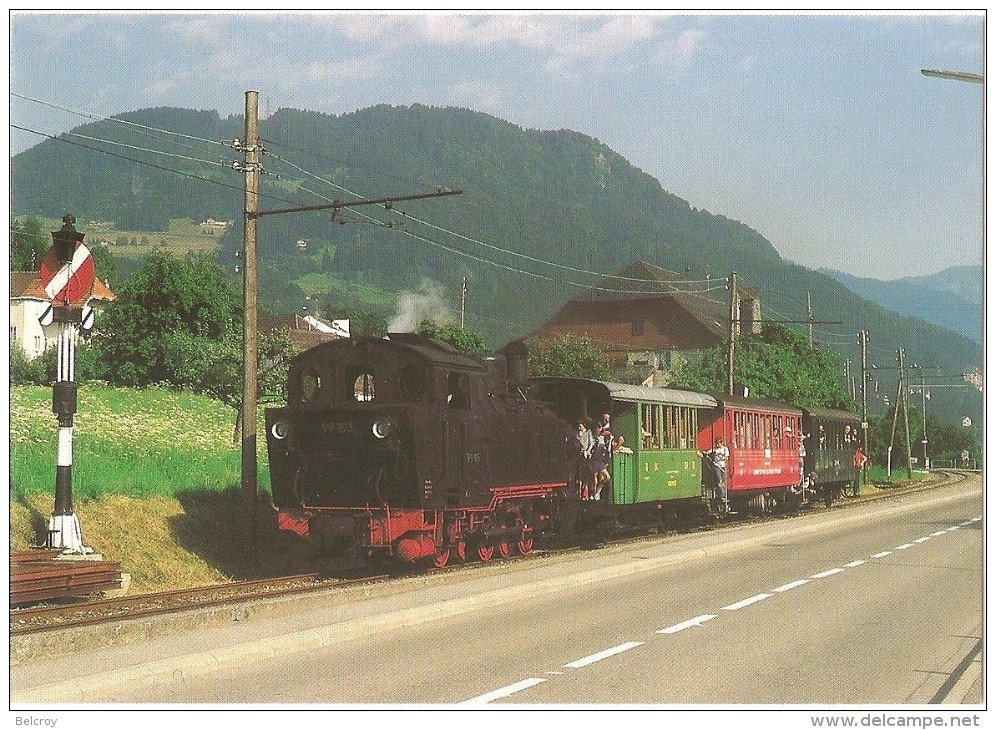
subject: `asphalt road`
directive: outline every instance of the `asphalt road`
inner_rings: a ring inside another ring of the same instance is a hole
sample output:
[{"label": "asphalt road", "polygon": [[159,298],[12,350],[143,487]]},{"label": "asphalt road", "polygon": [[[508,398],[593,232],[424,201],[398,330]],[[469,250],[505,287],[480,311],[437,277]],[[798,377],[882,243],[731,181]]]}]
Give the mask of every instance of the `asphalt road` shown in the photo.
[{"label": "asphalt road", "polygon": [[983,533],[981,480],[975,477],[968,485],[927,491],[877,503],[712,533],[668,538],[506,567],[493,566],[452,580],[414,582],[390,595],[360,600],[325,616],[314,610],[244,629],[236,643],[213,629],[145,647],[130,647],[72,659],[74,666],[91,666],[90,677],[52,681],[52,662],[12,669],[12,702],[93,701],[116,703],[311,704],[326,706],[653,705],[710,707],[908,705],[982,702]]}]

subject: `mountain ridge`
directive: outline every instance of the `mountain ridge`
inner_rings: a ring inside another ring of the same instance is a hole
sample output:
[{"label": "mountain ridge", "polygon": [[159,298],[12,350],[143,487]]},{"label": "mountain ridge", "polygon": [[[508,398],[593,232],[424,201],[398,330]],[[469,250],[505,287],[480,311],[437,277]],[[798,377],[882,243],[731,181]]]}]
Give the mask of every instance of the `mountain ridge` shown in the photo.
[{"label": "mountain ridge", "polygon": [[[459,319],[461,282],[468,282],[467,323],[495,346],[532,331],[578,292],[640,260],[683,274],[695,286],[720,286],[735,271],[742,287],[758,290],[766,317],[784,321],[803,321],[811,304],[814,319],[839,323],[818,328],[815,336],[842,359],[857,359],[856,332],[868,329],[880,357],[902,345],[915,360],[957,374],[982,365],[978,343],[921,318],[897,314],[856,295],[832,276],[787,262],[761,232],[725,216],[701,209],[663,189],[660,182],[593,137],[569,130],[529,130],[479,111],[418,105],[381,105],[339,115],[283,108],[260,121],[264,168],[280,176],[261,175],[261,210],[444,189],[463,190],[457,197],[342,210],[333,223],[327,211],[261,218],[259,240],[260,308],[274,312],[299,311],[308,300],[374,303],[431,285],[441,291],[439,310]],[[131,112],[80,127],[78,133],[110,141],[81,144],[49,139],[11,159],[12,206],[16,214],[60,217],[69,209],[82,219],[127,221],[132,228],[154,230],[172,218],[236,220],[238,225],[221,239],[219,258],[234,275],[241,246],[244,199],[239,174],[217,161],[219,140],[233,140],[245,135],[242,117],[182,109],[158,108]],[[167,171],[158,156],[143,161],[139,152],[120,153],[122,144],[172,155]],[[151,137],[147,129],[183,131],[185,147],[182,151],[161,132]]]},{"label": "mountain ridge", "polygon": [[857,276],[831,269],[819,269],[821,273],[831,276],[856,294],[898,314],[908,317],[920,317],[939,326],[958,333],[981,345],[982,339],[983,271],[981,266],[954,266],[933,274],[892,280],[881,280]]}]

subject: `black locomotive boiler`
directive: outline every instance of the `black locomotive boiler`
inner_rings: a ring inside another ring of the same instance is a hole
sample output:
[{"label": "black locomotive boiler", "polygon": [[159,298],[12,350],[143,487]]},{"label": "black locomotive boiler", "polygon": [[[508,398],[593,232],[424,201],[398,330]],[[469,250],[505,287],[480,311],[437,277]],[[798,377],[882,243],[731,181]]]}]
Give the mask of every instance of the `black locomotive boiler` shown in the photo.
[{"label": "black locomotive boiler", "polygon": [[564,424],[544,403],[527,400],[509,378],[506,360],[501,354],[481,359],[467,356],[442,342],[415,334],[392,334],[384,339],[343,339],[322,344],[298,355],[289,369],[286,406],[265,411],[272,494],[279,527],[320,542],[323,546],[391,556],[406,562],[431,561],[441,568],[454,556],[463,560],[471,550],[482,560],[489,560],[497,550],[503,556],[529,553],[552,494],[566,487]]}]

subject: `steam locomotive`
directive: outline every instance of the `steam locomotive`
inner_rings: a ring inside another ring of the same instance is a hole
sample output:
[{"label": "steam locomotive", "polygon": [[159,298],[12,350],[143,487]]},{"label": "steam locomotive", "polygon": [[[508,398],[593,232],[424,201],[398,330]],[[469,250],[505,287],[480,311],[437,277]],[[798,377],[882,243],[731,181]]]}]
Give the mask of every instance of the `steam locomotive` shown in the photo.
[{"label": "steam locomotive", "polygon": [[[841,434],[857,427],[858,417],[843,411],[811,411],[770,401],[580,379],[526,377],[521,343],[484,359],[469,356],[424,335],[394,333],[383,339],[361,338],[330,341],[298,354],[288,370],[286,406],[266,409],[265,419],[272,494],[279,528],[313,541],[329,552],[352,551],[438,566],[475,556],[482,561],[532,552],[536,539],[565,536],[603,521],[679,520],[716,511],[717,505],[701,455],[722,434],[732,451],[726,473],[730,508],[758,512],[798,507],[812,500],[814,488],[828,502],[857,484],[859,473],[853,464],[853,446]],[[596,502],[583,488],[571,439],[578,422],[595,421],[603,413],[610,414],[617,443],[607,466],[612,478]]]}]

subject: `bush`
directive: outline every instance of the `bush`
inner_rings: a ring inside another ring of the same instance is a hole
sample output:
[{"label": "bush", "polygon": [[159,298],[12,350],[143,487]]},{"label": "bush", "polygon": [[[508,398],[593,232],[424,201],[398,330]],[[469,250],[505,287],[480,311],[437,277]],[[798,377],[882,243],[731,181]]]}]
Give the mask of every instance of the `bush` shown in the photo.
[{"label": "bush", "polygon": [[30,359],[22,346],[17,342],[11,342],[10,359],[10,379],[11,385],[48,385],[51,381],[47,379],[46,366],[43,358]]}]

